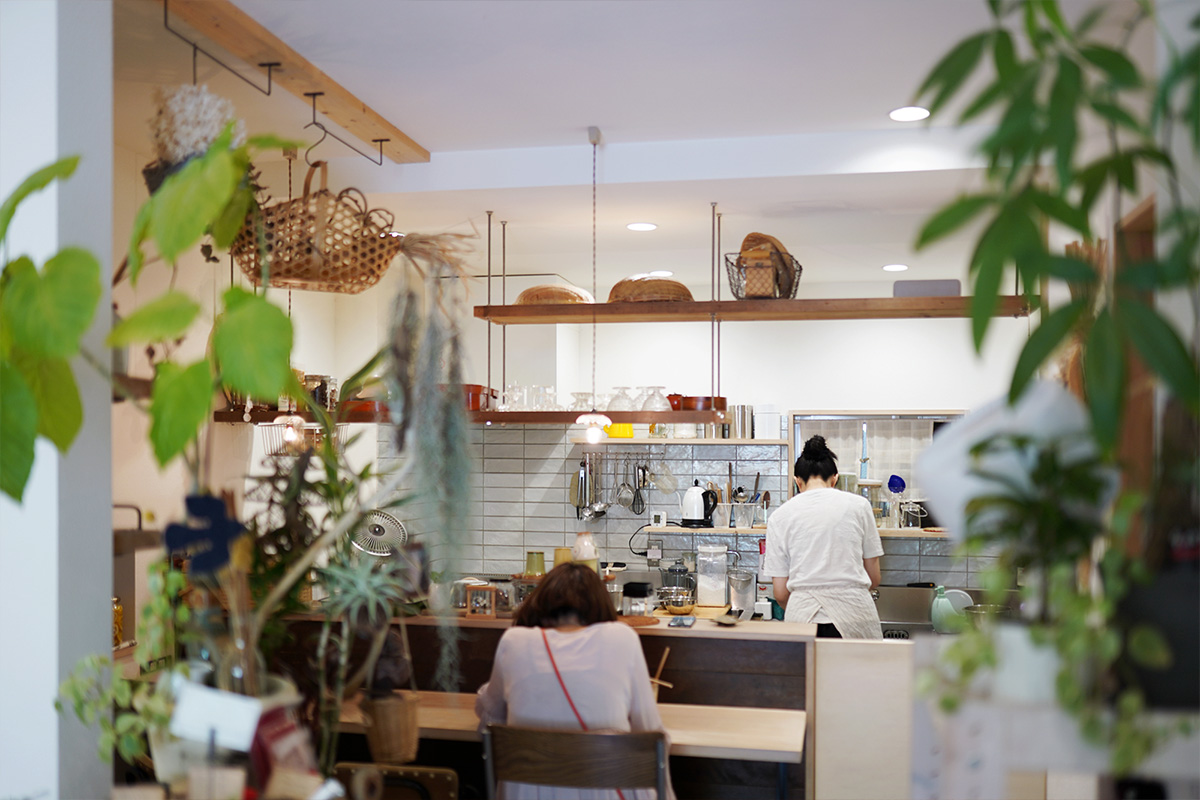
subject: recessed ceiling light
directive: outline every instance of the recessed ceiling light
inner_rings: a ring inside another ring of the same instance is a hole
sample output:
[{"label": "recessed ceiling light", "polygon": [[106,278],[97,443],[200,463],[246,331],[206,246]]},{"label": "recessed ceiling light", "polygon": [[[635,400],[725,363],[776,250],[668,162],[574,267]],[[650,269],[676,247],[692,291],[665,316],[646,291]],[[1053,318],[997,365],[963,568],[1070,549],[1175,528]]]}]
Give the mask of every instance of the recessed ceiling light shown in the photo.
[{"label": "recessed ceiling light", "polygon": [[902,272],[907,270],[909,266],[902,264],[889,264],[882,267],[883,271],[894,272]]},{"label": "recessed ceiling light", "polygon": [[927,109],[917,106],[906,106],[895,109],[889,113],[889,117],[894,121],[901,122],[908,122],[919,121],[929,117],[930,113]]},{"label": "recessed ceiling light", "polygon": [[657,225],[653,223],[643,222],[635,222],[627,225],[627,228],[632,231],[651,231],[656,229]]},{"label": "recessed ceiling light", "polygon": [[659,278],[667,278],[673,276],[674,273],[672,271],[662,270],[656,270],[648,273],[648,277]]}]

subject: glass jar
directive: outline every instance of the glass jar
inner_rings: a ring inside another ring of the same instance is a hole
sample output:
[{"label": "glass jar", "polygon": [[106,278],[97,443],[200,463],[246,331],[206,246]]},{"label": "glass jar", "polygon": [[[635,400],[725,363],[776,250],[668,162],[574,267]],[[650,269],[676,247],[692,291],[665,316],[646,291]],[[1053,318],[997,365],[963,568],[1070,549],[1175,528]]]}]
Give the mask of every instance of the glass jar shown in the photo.
[{"label": "glass jar", "polygon": [[626,616],[645,616],[651,614],[653,610],[653,602],[651,598],[652,587],[650,583],[644,582],[628,582],[623,586],[622,614]]},{"label": "glass jar", "polygon": [[698,549],[697,562],[697,604],[704,606],[724,606],[727,602],[727,557],[728,549],[726,545],[700,545]]}]

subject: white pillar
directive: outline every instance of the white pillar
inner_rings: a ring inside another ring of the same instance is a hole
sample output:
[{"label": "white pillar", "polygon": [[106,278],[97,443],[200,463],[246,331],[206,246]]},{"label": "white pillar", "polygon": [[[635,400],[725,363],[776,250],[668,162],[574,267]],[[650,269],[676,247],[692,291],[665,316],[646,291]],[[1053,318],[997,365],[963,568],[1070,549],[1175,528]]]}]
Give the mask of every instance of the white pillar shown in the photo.
[{"label": "white pillar", "polygon": [[[82,655],[108,652],[111,644],[111,396],[107,383],[78,359],[75,367],[84,405],[84,427],[67,457],[59,456],[52,446],[39,442],[34,470],[21,507],[0,496],[0,584],[5,608],[0,658],[0,797],[88,799],[107,798],[111,769],[96,758],[96,733],[53,711],[58,684]],[[8,259],[24,252],[40,262],[65,245],[81,246],[96,254],[104,266],[101,282],[107,287],[111,273],[112,214],[112,1],[4,0],[0,3],[0,196],[6,196],[29,172],[68,154],[83,156],[72,179],[30,200],[15,217],[4,254]],[[107,288],[85,347],[104,358],[103,340],[109,326]]]}]

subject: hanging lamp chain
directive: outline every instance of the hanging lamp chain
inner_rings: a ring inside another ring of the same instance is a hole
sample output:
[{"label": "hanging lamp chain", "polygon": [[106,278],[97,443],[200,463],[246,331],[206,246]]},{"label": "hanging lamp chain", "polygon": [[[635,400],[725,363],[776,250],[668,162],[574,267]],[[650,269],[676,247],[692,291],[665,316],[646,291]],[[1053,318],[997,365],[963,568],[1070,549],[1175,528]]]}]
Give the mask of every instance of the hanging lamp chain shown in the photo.
[{"label": "hanging lamp chain", "polygon": [[596,345],[597,325],[597,314],[595,302],[597,296],[597,200],[597,164],[598,130],[596,135],[590,135],[593,148],[592,169],[592,289],[593,299],[592,322],[592,400],[593,412],[596,412],[596,371],[597,349]]}]

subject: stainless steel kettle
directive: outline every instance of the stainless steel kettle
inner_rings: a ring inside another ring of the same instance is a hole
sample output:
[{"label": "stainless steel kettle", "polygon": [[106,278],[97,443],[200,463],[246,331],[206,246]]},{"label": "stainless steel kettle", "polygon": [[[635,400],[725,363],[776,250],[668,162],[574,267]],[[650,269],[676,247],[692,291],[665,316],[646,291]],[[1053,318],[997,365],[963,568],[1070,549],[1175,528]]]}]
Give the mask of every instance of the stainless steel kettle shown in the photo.
[{"label": "stainless steel kettle", "polygon": [[697,479],[693,486],[687,489],[681,500],[681,526],[690,528],[713,527],[712,517],[717,505],[717,496],[714,491],[701,488]]}]

